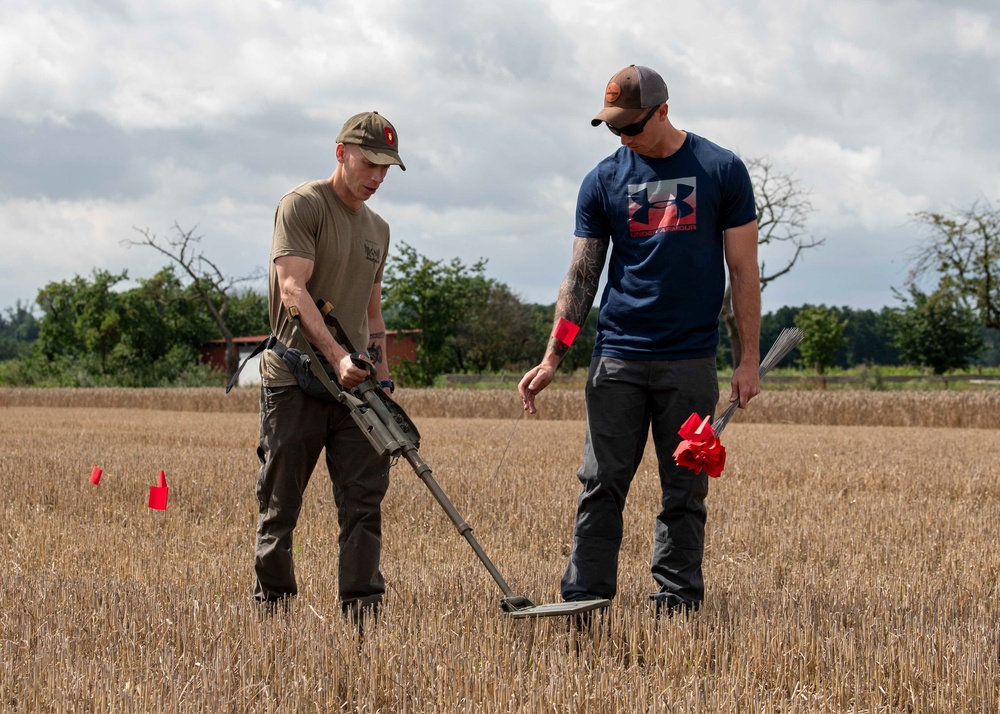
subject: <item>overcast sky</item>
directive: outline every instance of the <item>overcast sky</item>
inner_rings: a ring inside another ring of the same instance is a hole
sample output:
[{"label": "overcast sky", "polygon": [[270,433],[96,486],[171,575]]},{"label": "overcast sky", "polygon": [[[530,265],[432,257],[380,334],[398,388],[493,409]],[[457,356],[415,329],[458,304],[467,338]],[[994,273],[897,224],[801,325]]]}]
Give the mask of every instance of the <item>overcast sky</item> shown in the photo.
[{"label": "overcast sky", "polygon": [[[921,210],[948,211],[1000,197],[1000,144],[995,133],[1000,102],[1000,12],[992,2],[771,1],[707,0],[695,3],[562,0],[340,2],[336,0],[157,0],[2,0],[0,12],[0,309],[35,298],[40,287],[100,268],[148,278],[166,263],[150,249],[121,247],[140,228],[168,237],[175,223],[202,236],[202,250],[232,275],[247,275],[266,264],[276,201],[300,181],[328,177],[334,167],[334,138],[347,115],[375,109],[395,123],[407,172],[394,168],[369,205],[390,222],[393,242],[404,241],[431,258],[488,259],[487,272],[530,302],[552,303],[568,265],[578,184],[589,169],[618,146],[617,138],[588,122],[602,106],[605,83],[619,69],[634,62],[656,68],[668,83],[672,122],[748,157],[764,157],[811,192],[810,234],[826,243],[805,253],[796,267],[764,290],[764,310],[807,303],[878,309],[895,303],[891,288],[902,286],[914,247],[928,235],[911,217]],[[780,249],[761,253],[766,265],[776,266],[786,257]]]}]

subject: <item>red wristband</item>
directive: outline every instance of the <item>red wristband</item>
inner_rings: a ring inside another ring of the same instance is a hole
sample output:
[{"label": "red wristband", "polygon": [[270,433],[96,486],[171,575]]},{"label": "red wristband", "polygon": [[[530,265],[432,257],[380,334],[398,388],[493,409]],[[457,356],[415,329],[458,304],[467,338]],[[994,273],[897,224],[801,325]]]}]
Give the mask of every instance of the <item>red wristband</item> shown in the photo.
[{"label": "red wristband", "polygon": [[571,346],[576,337],[580,331],[580,327],[568,321],[563,318],[559,318],[552,336],[567,346]]}]

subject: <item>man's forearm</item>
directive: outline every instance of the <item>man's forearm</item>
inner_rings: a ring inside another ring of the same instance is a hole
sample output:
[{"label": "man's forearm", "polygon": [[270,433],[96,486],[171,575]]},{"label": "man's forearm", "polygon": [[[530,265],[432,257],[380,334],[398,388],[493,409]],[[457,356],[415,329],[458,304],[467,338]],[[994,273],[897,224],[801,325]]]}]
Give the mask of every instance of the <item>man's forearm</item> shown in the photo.
[{"label": "man's forearm", "polygon": [[[557,327],[562,318],[580,328],[585,324],[596,295],[607,252],[608,242],[594,239],[575,238],[571,266],[561,286],[555,310],[553,332]],[[553,336],[549,340],[544,361],[551,363],[553,367],[557,366],[569,350],[569,346]]]},{"label": "man's forearm", "polygon": [[376,375],[379,381],[385,381],[391,379],[391,375],[388,366],[386,352],[386,334],[384,330],[369,333],[370,334],[367,352],[376,368]]},{"label": "man's forearm", "polygon": [[282,300],[287,308],[294,306],[298,308],[301,331],[309,342],[332,364],[338,362],[345,356],[349,354],[345,347],[336,342],[326,325],[322,315],[306,289],[302,288],[282,294]]},{"label": "man's forearm", "polygon": [[746,363],[756,368],[760,362],[760,343],[761,305],[759,276],[753,276],[731,275],[732,299],[734,314],[739,332],[740,344],[742,351],[741,363]]}]

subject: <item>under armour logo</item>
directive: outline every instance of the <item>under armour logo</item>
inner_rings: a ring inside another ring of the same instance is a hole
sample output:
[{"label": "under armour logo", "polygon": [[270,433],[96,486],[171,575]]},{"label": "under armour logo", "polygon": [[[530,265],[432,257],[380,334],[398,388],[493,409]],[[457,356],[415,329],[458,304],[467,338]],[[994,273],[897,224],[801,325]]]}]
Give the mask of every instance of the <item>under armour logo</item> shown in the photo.
[{"label": "under armour logo", "polygon": [[645,224],[650,223],[649,210],[666,210],[671,204],[675,207],[677,218],[681,219],[694,213],[695,209],[685,200],[696,190],[693,186],[682,184],[677,184],[676,194],[666,199],[651,201],[646,187],[644,186],[641,191],[628,197],[639,207],[630,218],[635,222]]}]

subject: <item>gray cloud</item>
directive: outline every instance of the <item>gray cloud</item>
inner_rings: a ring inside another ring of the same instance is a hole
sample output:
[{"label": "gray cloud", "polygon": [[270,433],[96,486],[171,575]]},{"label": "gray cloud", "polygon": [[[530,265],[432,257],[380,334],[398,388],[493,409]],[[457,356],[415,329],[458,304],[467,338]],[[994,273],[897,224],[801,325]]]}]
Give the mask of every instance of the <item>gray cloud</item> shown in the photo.
[{"label": "gray cloud", "polygon": [[137,143],[133,137],[99,117],[92,115],[82,115],[67,123],[42,122],[31,123],[0,117],[0,151],[4,158],[4,167],[0,174],[0,199],[53,197],[59,199],[86,199],[102,197],[117,199],[133,199],[149,192],[155,183],[137,153]]},{"label": "gray cloud", "polygon": [[1000,103],[1000,52],[992,41],[1000,19],[992,3],[761,2],[751,7],[729,0],[649,7],[640,20],[622,3],[522,0],[501,4],[389,1],[375,13],[344,2],[233,6],[211,1],[183,10],[126,0],[13,0],[0,11],[0,231],[6,258],[0,269],[0,307],[32,296],[40,285],[100,266],[145,275],[159,267],[154,257],[118,245],[137,224],[165,233],[174,222],[199,226],[209,253],[226,256],[233,274],[247,274],[266,260],[274,205],[283,192],[300,181],[330,175],[335,138],[344,117],[375,108],[395,122],[408,172],[393,171],[371,205],[389,220],[394,237],[435,258],[489,259],[489,272],[531,300],[551,302],[567,266],[576,192],[583,174],[618,145],[616,138],[588,123],[601,104],[604,83],[619,67],[634,62],[659,68],[670,86],[672,116],[678,124],[750,156],[767,156],[813,191],[812,231],[828,241],[764,293],[765,307],[816,302],[875,307],[892,302],[891,289],[905,278],[905,252],[920,235],[909,219],[914,210],[959,206],[1000,192],[1000,147],[992,138],[992,119]]}]

